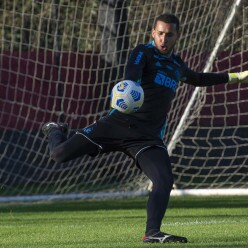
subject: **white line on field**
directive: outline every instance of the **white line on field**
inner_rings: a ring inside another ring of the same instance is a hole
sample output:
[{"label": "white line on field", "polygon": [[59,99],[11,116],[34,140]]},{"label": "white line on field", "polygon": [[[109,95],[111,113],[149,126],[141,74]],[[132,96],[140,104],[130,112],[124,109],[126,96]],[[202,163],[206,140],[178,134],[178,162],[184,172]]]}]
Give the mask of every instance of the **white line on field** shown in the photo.
[{"label": "white line on field", "polygon": [[182,225],[180,226],[189,225],[207,225],[220,224],[237,223],[247,223],[248,221],[246,220],[241,220],[237,221],[233,220],[215,220],[205,221],[201,221],[195,220],[197,221],[183,222],[166,223],[161,224],[163,225],[161,226],[178,226]]}]

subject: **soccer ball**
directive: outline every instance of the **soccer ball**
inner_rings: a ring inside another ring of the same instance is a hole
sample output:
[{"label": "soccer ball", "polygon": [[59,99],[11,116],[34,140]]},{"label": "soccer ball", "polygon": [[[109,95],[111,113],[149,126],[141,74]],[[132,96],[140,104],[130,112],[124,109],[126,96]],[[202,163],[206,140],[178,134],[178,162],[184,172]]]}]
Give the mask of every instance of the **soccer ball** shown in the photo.
[{"label": "soccer ball", "polygon": [[111,94],[111,107],[123,113],[127,114],[135,112],[140,109],[143,103],[144,99],[144,93],[142,87],[137,83],[133,81],[129,80],[125,80],[116,84],[113,88]]}]

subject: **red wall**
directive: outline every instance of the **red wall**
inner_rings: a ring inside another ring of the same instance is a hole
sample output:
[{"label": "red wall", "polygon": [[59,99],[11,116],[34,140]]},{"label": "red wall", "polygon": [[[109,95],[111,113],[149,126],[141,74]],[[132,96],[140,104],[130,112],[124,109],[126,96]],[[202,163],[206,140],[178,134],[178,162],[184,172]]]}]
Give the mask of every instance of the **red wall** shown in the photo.
[{"label": "red wall", "polygon": [[[82,54],[68,53],[64,52],[60,56],[50,51],[36,51],[32,52],[21,52],[5,53],[1,55],[0,82],[0,128],[17,129],[30,129],[34,130],[39,129],[42,123],[49,121],[61,121],[59,115],[61,108],[64,110],[64,117],[72,126],[76,127],[80,121],[80,127],[88,124],[85,116],[90,113],[97,113],[108,107],[108,102],[110,90],[109,83],[103,83],[104,67],[99,55],[95,54]],[[248,89],[246,85],[240,86],[234,85],[230,86],[226,89],[224,84],[214,87],[215,95],[215,99],[211,95],[207,95],[206,103],[211,106],[204,107],[200,113],[204,116],[199,123],[205,126],[212,125],[209,121],[214,121],[214,125],[224,125],[248,124],[247,107],[247,103],[236,104],[236,102],[242,100],[246,101],[248,94]],[[240,61],[248,61],[248,53],[239,54],[229,57],[227,53],[223,53],[218,56],[218,64],[215,64],[214,70],[223,70],[231,67],[237,71],[241,70]],[[244,64],[242,69],[248,69],[248,64]],[[215,115],[215,119],[209,120],[211,115]],[[218,117],[218,115],[226,115],[226,118]],[[210,86],[207,90],[209,94],[212,89]],[[226,94],[220,94],[218,93],[226,90]],[[237,87],[241,87],[241,91],[236,91]],[[222,105],[223,102],[228,102],[227,106]],[[96,118],[93,115],[91,121]]]},{"label": "red wall", "polygon": [[[102,70],[99,55],[85,54],[63,53],[60,58],[51,52],[41,52],[23,52],[21,53],[15,52],[11,54],[6,53],[1,55],[0,88],[0,104],[1,108],[0,115],[0,127],[11,129],[22,129],[29,128],[36,129],[40,127],[40,124],[51,120],[58,121],[60,116],[54,112],[60,112],[62,105],[65,116],[73,114],[77,119],[86,115],[91,112],[100,111],[104,108],[104,104],[98,104],[98,98],[100,94],[101,87],[108,93],[106,87],[101,86],[102,80]],[[100,103],[106,99],[106,95],[103,95],[103,99],[100,99]],[[57,66],[57,59],[60,59],[60,67]],[[96,79],[100,84],[95,84]]]}]

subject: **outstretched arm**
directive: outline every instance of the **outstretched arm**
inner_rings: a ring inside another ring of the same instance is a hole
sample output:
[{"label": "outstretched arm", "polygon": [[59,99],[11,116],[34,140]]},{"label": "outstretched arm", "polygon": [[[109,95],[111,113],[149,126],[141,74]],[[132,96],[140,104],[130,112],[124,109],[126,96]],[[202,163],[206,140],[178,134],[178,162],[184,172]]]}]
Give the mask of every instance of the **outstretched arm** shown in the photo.
[{"label": "outstretched arm", "polygon": [[195,72],[189,69],[185,72],[185,78],[181,80],[186,83],[194,85],[200,87],[210,86],[219,84],[228,83],[248,83],[248,71],[237,73],[201,73]]},{"label": "outstretched arm", "polygon": [[228,83],[229,80],[228,73],[199,73],[188,69],[185,74],[185,80],[181,80],[188,84],[191,84],[195,86],[202,87],[215,85],[219,84]]}]

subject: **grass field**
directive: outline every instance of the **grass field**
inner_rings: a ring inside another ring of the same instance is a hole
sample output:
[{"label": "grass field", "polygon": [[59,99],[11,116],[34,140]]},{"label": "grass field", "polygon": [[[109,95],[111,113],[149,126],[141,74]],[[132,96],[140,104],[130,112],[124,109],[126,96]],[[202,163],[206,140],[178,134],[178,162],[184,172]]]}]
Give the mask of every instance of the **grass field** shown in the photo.
[{"label": "grass field", "polygon": [[117,200],[95,201],[81,201],[59,202],[24,204],[0,204],[0,247],[9,247],[13,248],[28,247],[67,247],[104,248],[111,247],[128,248],[143,247],[147,248],[152,247],[201,247],[246,248],[248,247],[248,197],[172,197],[169,208],[163,221],[162,230],[169,233],[186,236],[190,242],[186,244],[143,244],[140,239],[143,235],[146,216],[145,203],[146,205],[146,197],[141,198]]}]

